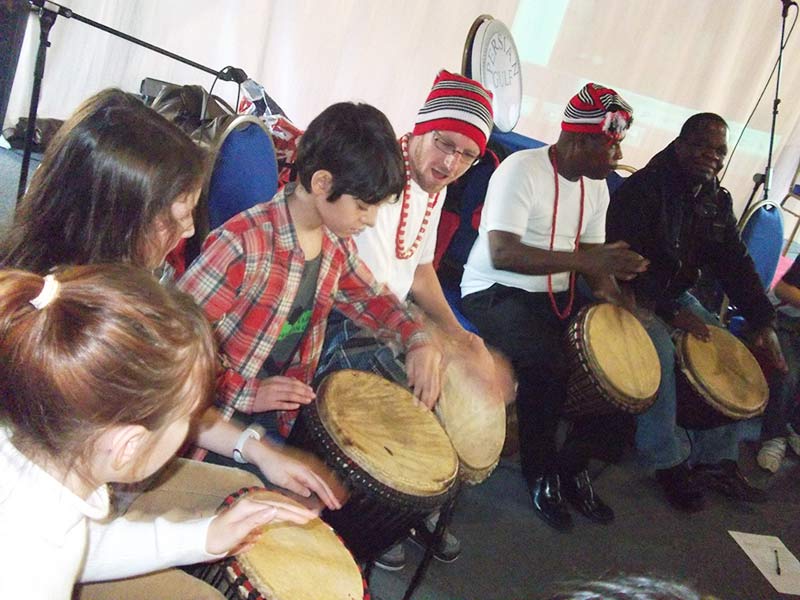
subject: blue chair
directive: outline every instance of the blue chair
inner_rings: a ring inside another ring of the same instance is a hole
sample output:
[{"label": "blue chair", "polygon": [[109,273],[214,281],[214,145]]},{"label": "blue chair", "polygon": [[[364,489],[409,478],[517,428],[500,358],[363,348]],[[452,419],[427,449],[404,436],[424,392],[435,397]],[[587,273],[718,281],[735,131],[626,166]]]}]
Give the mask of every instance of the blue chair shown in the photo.
[{"label": "blue chair", "polygon": [[252,115],[240,115],[233,119],[220,136],[214,147],[214,162],[207,190],[207,206],[209,227],[213,230],[234,216],[258,203],[270,200],[278,190],[278,167],[271,135],[262,120]]},{"label": "blue chair", "polygon": [[612,195],[620,185],[624,182],[628,175],[623,175],[618,172],[622,171],[632,175],[637,169],[627,165],[618,165],[616,170],[611,172],[606,178],[606,182],[610,196]]},{"label": "blue chair", "polygon": [[[757,203],[751,207],[743,217],[740,223],[741,236],[753,260],[764,289],[768,290],[774,277],[782,253],[784,228],[782,212],[779,205],[772,201],[768,200]],[[744,317],[734,315],[729,321],[729,330],[736,335],[741,335],[745,325]],[[723,319],[728,308],[728,300],[726,296],[719,314]]]}]

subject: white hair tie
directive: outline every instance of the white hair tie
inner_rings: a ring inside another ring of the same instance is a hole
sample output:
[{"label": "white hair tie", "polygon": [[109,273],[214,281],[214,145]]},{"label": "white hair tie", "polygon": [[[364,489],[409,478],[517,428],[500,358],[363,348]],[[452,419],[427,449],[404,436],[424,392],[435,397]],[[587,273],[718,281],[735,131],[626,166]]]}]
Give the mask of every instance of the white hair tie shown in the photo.
[{"label": "white hair tie", "polygon": [[38,310],[44,308],[57,297],[60,285],[53,274],[49,274],[44,277],[44,283],[39,295],[29,302]]}]

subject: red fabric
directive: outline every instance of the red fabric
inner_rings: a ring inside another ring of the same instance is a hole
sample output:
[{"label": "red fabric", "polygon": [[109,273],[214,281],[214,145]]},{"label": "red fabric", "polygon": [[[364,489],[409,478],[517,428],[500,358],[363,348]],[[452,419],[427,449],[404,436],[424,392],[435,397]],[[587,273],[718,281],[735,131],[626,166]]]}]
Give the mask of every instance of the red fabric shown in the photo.
[{"label": "red fabric", "polygon": [[183,237],[174,249],[166,256],[166,261],[175,271],[175,279],[179,278],[184,273],[186,268],[185,259],[185,248],[187,240]]},{"label": "red fabric", "polygon": [[449,246],[459,226],[459,218],[458,214],[448,210],[443,210],[441,214],[440,220],[437,232],[436,245],[433,263],[434,269],[438,269],[439,265]]}]

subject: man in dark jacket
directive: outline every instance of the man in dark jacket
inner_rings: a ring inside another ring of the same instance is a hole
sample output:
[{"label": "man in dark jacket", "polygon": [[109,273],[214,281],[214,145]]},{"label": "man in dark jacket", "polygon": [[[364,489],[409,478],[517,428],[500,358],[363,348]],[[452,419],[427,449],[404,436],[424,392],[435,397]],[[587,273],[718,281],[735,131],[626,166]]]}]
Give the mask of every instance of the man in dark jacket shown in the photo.
[{"label": "man in dark jacket", "polygon": [[727,153],[727,124],[719,115],[703,112],[688,119],[677,138],[643,168],[630,176],[613,195],[607,215],[607,241],[628,241],[630,248],[650,261],[649,269],[630,283],[640,315],[656,347],[662,366],[662,382],[655,405],[637,419],[636,446],[643,464],[656,470],[656,477],[671,505],[690,512],[703,507],[702,483],[731,497],[750,502],[765,500],[764,492],[750,485],[738,469],[738,424],[732,424],[705,430],[686,430],[676,425],[675,350],[670,334],[681,329],[700,339],[709,339],[708,325],[719,322],[687,290],[696,283],[703,268],[719,281],[733,303],[742,311],[750,327],[752,343],[765,349],[777,369],[786,369],[774,328],[775,314],[736,227],[730,194],[719,186],[717,177]]}]

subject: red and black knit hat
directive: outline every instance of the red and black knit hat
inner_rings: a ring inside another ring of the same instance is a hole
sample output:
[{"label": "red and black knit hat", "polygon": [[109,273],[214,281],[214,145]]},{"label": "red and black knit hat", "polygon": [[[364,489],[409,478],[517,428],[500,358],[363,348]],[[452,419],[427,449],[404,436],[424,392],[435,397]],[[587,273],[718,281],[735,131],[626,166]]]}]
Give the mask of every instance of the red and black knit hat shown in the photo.
[{"label": "red and black knit hat", "polygon": [[430,131],[450,131],[460,133],[472,139],[479,147],[482,156],[493,125],[492,94],[478,82],[460,75],[441,70],[436,77],[431,91],[417,116],[416,124],[413,131],[413,135],[422,135]]},{"label": "red and black knit hat", "polygon": [[561,128],[564,131],[583,133],[602,133],[615,141],[620,139],[631,125],[633,109],[612,89],[593,83],[587,83],[569,102],[565,110]]}]

